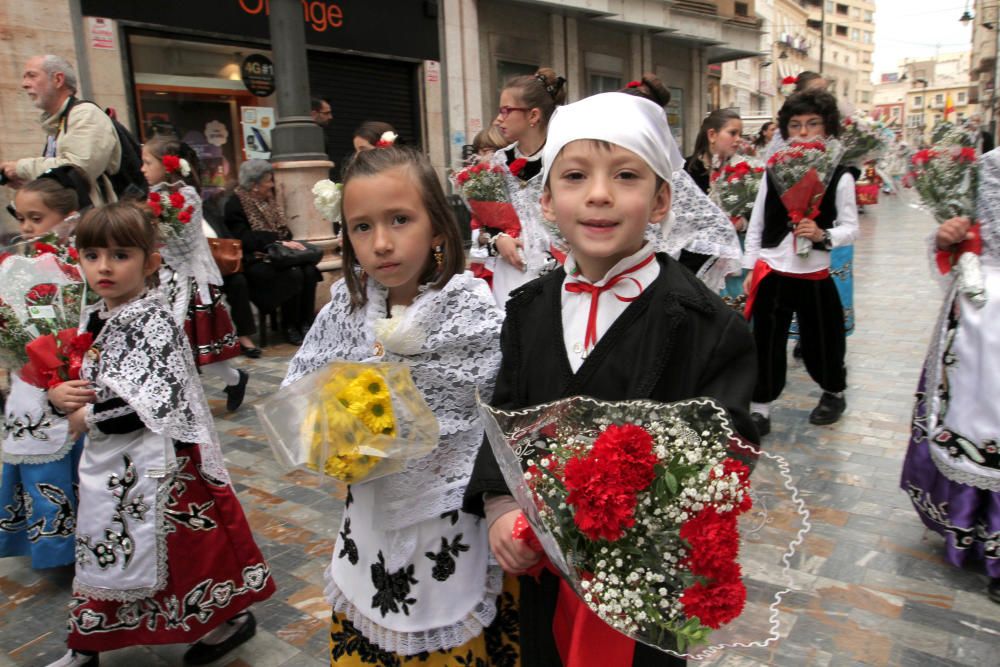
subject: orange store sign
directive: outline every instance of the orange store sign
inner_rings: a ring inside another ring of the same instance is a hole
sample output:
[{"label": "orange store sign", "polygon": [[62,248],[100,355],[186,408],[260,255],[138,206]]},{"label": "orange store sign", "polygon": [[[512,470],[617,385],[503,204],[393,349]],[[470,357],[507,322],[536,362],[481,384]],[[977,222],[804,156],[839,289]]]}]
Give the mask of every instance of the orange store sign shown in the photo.
[{"label": "orange store sign", "polygon": [[[330,28],[337,29],[344,25],[344,16],[342,8],[336,3],[319,0],[300,0],[303,10],[304,20],[312,30],[322,33]],[[269,0],[237,0],[241,10],[251,15],[264,14],[265,16],[269,15]]]}]

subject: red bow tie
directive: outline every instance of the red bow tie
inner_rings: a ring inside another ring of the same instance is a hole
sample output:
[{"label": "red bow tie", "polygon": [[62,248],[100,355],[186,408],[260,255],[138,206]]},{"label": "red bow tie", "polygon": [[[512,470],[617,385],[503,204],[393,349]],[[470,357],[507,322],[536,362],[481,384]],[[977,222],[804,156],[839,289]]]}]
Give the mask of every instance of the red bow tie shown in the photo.
[{"label": "red bow tie", "polygon": [[642,284],[635,278],[629,275],[648,265],[655,259],[655,255],[651,254],[641,262],[609,279],[602,287],[590,283],[574,282],[565,284],[565,290],[571,293],[589,293],[591,297],[584,347],[588,351],[597,341],[597,314],[600,294],[610,289],[623,280],[632,280],[639,289],[639,294],[633,297],[624,297],[617,294],[613,295],[619,300],[626,303],[634,301],[640,296],[643,289]]}]

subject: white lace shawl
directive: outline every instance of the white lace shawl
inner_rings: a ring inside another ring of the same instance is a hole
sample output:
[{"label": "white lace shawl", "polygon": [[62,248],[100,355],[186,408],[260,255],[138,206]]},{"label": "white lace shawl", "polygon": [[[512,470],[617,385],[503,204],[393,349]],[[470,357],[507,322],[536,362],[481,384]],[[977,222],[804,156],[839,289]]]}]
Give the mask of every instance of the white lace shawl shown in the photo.
[{"label": "white lace shawl", "polygon": [[[102,303],[87,309],[87,317],[95,311],[107,320],[93,344],[97,355],[86,354],[81,370],[81,377],[90,381],[95,388],[99,402],[118,397],[124,400],[149,430],[181,442],[199,444],[204,471],[217,480],[229,481],[211,414],[194,364],[192,352],[185,334],[177,325],[157,292],[147,293],[110,311]],[[88,410],[88,423],[121,415],[119,410],[96,414]]]},{"label": "white lace shawl", "polygon": [[737,232],[729,218],[698,186],[685,170],[681,169],[673,173],[671,215],[667,222],[658,227],[650,225],[646,238],[653,243],[657,252],[664,252],[676,259],[683,250],[709,256],[696,275],[713,291],[719,291],[724,287],[726,276],[741,273],[742,252]]},{"label": "white lace shawl", "polygon": [[[203,229],[202,201],[194,187],[184,185],[179,188],[163,183],[152,186],[151,190],[168,197],[172,191],[180,192],[184,197],[186,206],[190,206],[194,209],[190,222],[186,224],[183,235],[169,239],[160,250],[165,263],[177,274],[186,278],[194,278],[198,287],[202,303],[211,303],[210,285],[222,286],[223,280],[209,248]],[[179,310],[186,316],[188,310],[187,303],[183,303],[183,310],[179,304],[174,313]]]},{"label": "white lace shawl", "polygon": [[[290,366],[283,384],[287,384],[335,360],[403,362],[409,365],[414,382],[440,423],[440,444],[429,456],[409,462],[402,472],[371,481],[381,501],[376,522],[383,530],[399,530],[459,508],[483,434],[476,407],[476,389],[486,401],[491,398],[500,361],[499,334],[503,316],[486,284],[467,273],[454,276],[442,290],[424,288],[402,315],[402,319],[396,326],[387,326],[387,290],[373,280],[368,280],[368,304],[352,313],[347,288],[342,279],[332,286],[330,302],[322,309]],[[382,331],[383,357],[376,356],[376,331]]]},{"label": "white lace shawl", "polygon": [[979,157],[980,170],[977,203],[977,214],[980,222],[982,242],[982,254],[984,258],[996,259],[1000,258],[1000,149],[995,149]]}]

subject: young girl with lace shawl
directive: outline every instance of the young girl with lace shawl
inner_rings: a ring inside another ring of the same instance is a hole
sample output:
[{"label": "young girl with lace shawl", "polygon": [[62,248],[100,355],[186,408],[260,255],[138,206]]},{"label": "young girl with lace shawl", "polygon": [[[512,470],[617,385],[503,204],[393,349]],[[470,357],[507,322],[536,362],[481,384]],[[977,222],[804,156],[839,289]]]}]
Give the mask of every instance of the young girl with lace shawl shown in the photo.
[{"label": "young girl with lace shawl", "polygon": [[[33,568],[48,568],[69,565],[74,562],[74,525],[76,514],[77,465],[83,443],[71,436],[65,415],[53,411],[42,383],[25,376],[26,369],[10,368],[11,390],[4,406],[4,423],[2,448],[3,466],[0,488],[0,557],[30,556]],[[90,181],[85,172],[71,165],[53,168],[17,190],[12,211],[19,225],[22,242],[17,248],[34,255],[43,242],[55,249],[58,256],[71,260],[66,254],[79,209],[90,206]]]},{"label": "young girl with lace shawl", "polygon": [[986,594],[995,602],[1000,603],[1000,403],[997,399],[1000,394],[1000,149],[995,149],[979,158],[978,225],[973,229],[968,218],[954,218],[940,225],[934,236],[934,248],[945,259],[949,253],[956,258],[960,243],[972,244],[977,235],[981,240],[981,263],[987,301],[979,308],[960,292],[952,271],[938,321],[935,327],[917,392],[910,440],[900,483],[925,525],[945,537],[945,558],[957,568],[980,559],[990,580]]},{"label": "young girl with lace shawl", "polygon": [[510,145],[494,153],[489,163],[502,169],[508,196],[521,224],[519,229],[485,229],[491,238],[489,245],[490,255],[497,257],[493,269],[492,289],[498,306],[504,307],[511,291],[558,266],[565,254],[553,247],[551,230],[542,216],[539,204],[541,193],[542,150],[545,144],[548,122],[557,107],[565,103],[567,95],[566,80],[550,68],[541,68],[533,75],[518,76],[506,82],[499,99],[499,111],[494,123]]},{"label": "young girl with lace shawl", "polygon": [[80,374],[93,393],[90,398],[50,391],[49,399],[67,415],[71,432],[88,435],[79,464],[79,509],[76,530],[76,566],[69,622],[68,653],[53,665],[98,665],[99,653],[128,646],[199,641],[183,656],[187,663],[202,664],[216,659],[254,635],[255,621],[247,610],[252,603],[266,599],[275,591],[273,582],[230,483],[210,414],[187,340],[158,293],[150,289],[159,271],[158,236],[146,210],[130,203],[115,203],[90,212],[77,227],[76,243],[84,277],[103,301],[86,312],[84,327],[95,339],[85,356]]},{"label": "young girl with lace shawl", "polygon": [[227,410],[234,411],[242,404],[249,376],[245,371],[233,367],[227,361],[241,354],[241,349],[231,317],[222,300],[223,279],[212,256],[202,229],[202,203],[198,191],[199,183],[193,149],[174,139],[155,138],[143,146],[142,155],[143,162],[142,171],[150,186],[150,192],[166,197],[178,192],[184,197],[184,207],[191,207],[193,212],[182,236],[170,237],[162,249],[163,265],[160,271],[160,289],[166,299],[177,323],[183,327],[194,353],[195,363],[200,370],[222,379],[226,383]]},{"label": "young girl with lace shawl", "polygon": [[336,360],[406,363],[414,382],[440,423],[440,443],[429,456],[408,462],[403,472],[349,486],[342,522],[327,575],[326,595],[332,605],[331,660],[333,665],[393,665],[516,664],[516,624],[500,568],[490,557],[485,526],[478,517],[461,511],[462,495],[484,433],[476,409],[476,392],[490,397],[499,363],[499,333],[502,315],[485,283],[463,272],[464,256],[458,226],[427,158],[409,147],[390,147],[358,153],[344,170],[342,199],[344,278],[332,285],[330,302],[323,308],[288,370],[285,385]]}]

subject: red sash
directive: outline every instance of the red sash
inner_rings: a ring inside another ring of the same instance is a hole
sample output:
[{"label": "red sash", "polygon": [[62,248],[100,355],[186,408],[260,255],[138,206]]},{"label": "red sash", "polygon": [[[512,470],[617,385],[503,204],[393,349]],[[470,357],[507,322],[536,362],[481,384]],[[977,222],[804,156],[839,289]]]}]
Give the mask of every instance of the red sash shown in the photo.
[{"label": "red sash", "polygon": [[751,319],[753,307],[759,286],[763,279],[772,273],[804,280],[822,280],[827,278],[831,275],[828,267],[815,272],[802,274],[781,272],[774,269],[761,259],[758,259],[753,270],[750,287],[748,291],[744,315],[747,320]]}]

